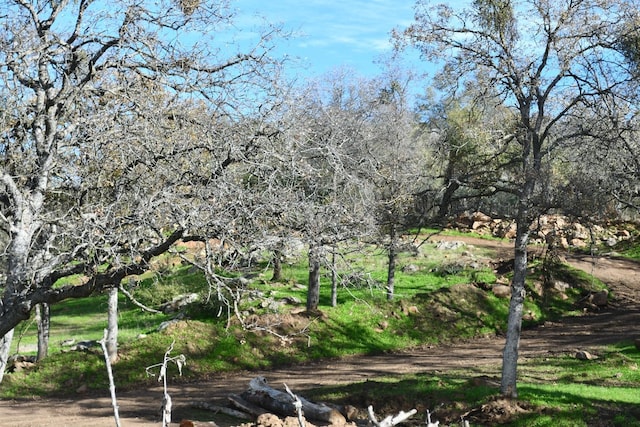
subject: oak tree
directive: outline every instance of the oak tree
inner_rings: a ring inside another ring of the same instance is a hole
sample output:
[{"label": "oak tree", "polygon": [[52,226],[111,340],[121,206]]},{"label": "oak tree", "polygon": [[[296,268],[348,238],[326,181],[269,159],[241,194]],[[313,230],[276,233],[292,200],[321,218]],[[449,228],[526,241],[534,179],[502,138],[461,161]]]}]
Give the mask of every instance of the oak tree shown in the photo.
[{"label": "oak tree", "polygon": [[[181,238],[211,222],[225,188],[226,170],[245,159],[253,140],[228,137],[236,134],[232,124],[245,115],[258,113],[257,104],[269,105],[272,78],[277,76],[277,63],[268,56],[277,29],[264,29],[250,45],[231,45],[228,38],[216,39],[217,34],[225,33],[232,16],[224,2],[202,1],[185,8],[185,3],[118,0],[109,4],[88,0],[20,0],[0,2],[0,73],[2,105],[0,120],[0,227],[5,245],[1,258],[6,267],[0,301],[0,380],[6,364],[13,328],[28,317],[37,304],[54,304],[66,299],[84,297],[117,285],[124,277],[145,271],[153,258],[165,252]],[[79,277],[74,283],[59,285],[60,278]]]},{"label": "oak tree", "polygon": [[638,10],[635,3],[622,0],[547,1],[543,0],[475,0],[465,7],[453,7],[424,0],[416,3],[415,23],[396,36],[398,41],[417,47],[425,59],[436,61],[454,85],[452,90],[470,85],[476,85],[501,98],[516,118],[514,143],[518,148],[517,155],[518,167],[510,170],[510,185],[502,187],[516,196],[517,204],[514,214],[517,225],[513,282],[503,362],[501,392],[508,397],[517,397],[516,375],[527,269],[527,248],[530,226],[545,204],[544,176],[548,161],[562,144],[579,136],[580,129],[561,125],[568,120],[580,117],[584,110],[596,106],[606,97],[615,93],[629,78],[617,45],[616,33],[627,10]]}]

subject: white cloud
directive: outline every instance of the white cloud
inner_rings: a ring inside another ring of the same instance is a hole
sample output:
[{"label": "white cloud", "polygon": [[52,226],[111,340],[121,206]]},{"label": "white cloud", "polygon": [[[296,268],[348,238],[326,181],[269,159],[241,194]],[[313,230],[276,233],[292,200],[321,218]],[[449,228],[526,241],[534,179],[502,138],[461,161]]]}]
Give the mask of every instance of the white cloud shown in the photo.
[{"label": "white cloud", "polygon": [[391,50],[390,33],[393,28],[407,26],[413,18],[413,1],[381,0],[345,0],[341,1],[329,0],[308,0],[304,2],[289,0],[273,0],[269,2],[258,0],[238,0],[233,6],[238,9],[240,18],[249,22],[248,17],[254,17],[256,13],[263,15],[270,21],[282,23],[287,29],[300,32],[301,36],[288,45],[287,49],[292,50],[286,54],[308,58],[312,67],[323,68],[337,67],[346,63],[361,63],[361,67],[368,67],[381,53]]}]

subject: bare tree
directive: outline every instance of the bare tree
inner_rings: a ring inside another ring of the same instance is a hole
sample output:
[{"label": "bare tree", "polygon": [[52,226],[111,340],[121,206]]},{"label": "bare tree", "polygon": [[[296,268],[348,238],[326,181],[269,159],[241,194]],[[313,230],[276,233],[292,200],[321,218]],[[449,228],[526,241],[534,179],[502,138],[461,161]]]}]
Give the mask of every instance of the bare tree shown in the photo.
[{"label": "bare tree", "polygon": [[307,309],[313,312],[319,305],[321,268],[326,262],[327,248],[357,237],[365,237],[370,231],[369,199],[368,187],[361,176],[357,174],[357,165],[360,159],[356,141],[364,137],[366,121],[370,114],[357,92],[364,89],[354,82],[346,79],[347,74],[339,70],[292,92],[283,109],[278,145],[273,152],[270,169],[261,170],[262,195],[275,202],[266,204],[278,208],[271,226],[273,230],[281,229],[301,239],[308,247],[309,271],[309,285],[307,297]]},{"label": "bare tree", "polygon": [[[246,114],[260,115],[256,105],[268,106],[272,91],[270,81],[278,77],[277,64],[267,56],[278,29],[264,29],[252,45],[241,49],[214,39],[232,19],[224,2],[199,2],[188,10],[172,1],[148,2],[117,0],[108,7],[86,0],[57,2],[24,0],[0,2],[3,18],[0,30],[0,90],[4,105],[0,118],[0,227],[7,238],[1,261],[7,266],[0,303],[0,380],[4,371],[14,326],[28,318],[36,304],[53,304],[68,298],[84,297],[120,282],[126,275],[142,273],[152,258],[163,253],[188,232],[210,224],[221,194],[212,183],[227,180],[226,170],[245,160],[254,139],[227,138],[235,133],[233,123]],[[85,278],[78,285],[53,286],[60,279],[78,273]]]},{"label": "bare tree", "polygon": [[373,97],[366,100],[371,115],[367,137],[359,141],[361,164],[359,171],[371,188],[373,195],[372,211],[381,241],[380,243],[386,250],[388,262],[387,267],[386,293],[388,301],[394,298],[395,277],[397,258],[402,250],[401,236],[410,226],[421,220],[414,215],[415,197],[425,189],[428,172],[425,168],[425,161],[427,157],[427,141],[418,130],[417,118],[409,104],[409,94],[408,87],[412,78],[390,67],[386,75],[371,83],[377,90]]},{"label": "bare tree", "polygon": [[518,197],[515,215],[517,226],[514,273],[502,373],[501,394],[510,397],[517,397],[516,375],[527,266],[527,247],[530,225],[545,203],[542,177],[547,168],[545,164],[552,156],[556,148],[579,135],[574,133],[578,129],[561,126],[572,115],[577,116],[586,108],[597,105],[606,96],[613,93],[628,80],[617,46],[616,30],[622,23],[622,11],[638,8],[636,4],[622,0],[549,1],[474,0],[467,8],[455,8],[445,5],[434,5],[427,1],[419,1],[416,6],[416,22],[397,36],[397,40],[416,46],[427,59],[442,61],[443,71],[454,84],[452,90],[469,85],[476,85],[501,98],[506,106],[511,108],[516,119],[515,143],[518,148],[518,167],[511,170],[509,181],[502,188]]}]

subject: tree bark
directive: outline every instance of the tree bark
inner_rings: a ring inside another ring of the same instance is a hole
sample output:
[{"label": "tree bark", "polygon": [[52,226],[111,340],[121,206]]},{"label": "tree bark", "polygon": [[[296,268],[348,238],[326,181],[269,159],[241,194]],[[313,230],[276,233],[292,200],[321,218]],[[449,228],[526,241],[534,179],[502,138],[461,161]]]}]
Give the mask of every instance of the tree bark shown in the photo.
[{"label": "tree bark", "polygon": [[14,332],[13,328],[0,339],[0,383],[1,383],[5,373],[7,366],[10,349]]},{"label": "tree bark", "polygon": [[[296,411],[292,397],[287,393],[271,388],[264,377],[256,377],[250,381],[249,389],[242,394],[242,398],[252,403],[283,416],[296,416]],[[302,410],[306,418],[327,422],[333,425],[344,425],[346,421],[343,415],[338,411],[323,404],[314,403],[298,396],[302,404]]]},{"label": "tree bark", "polygon": [[448,216],[451,210],[451,205],[454,193],[461,187],[458,181],[454,179],[455,163],[457,160],[452,151],[449,154],[448,162],[445,174],[445,180],[446,186],[442,197],[439,204],[438,217],[441,220],[445,220]]},{"label": "tree bark", "polygon": [[273,275],[271,279],[271,281],[281,281],[282,279],[282,251],[281,251],[277,249],[273,251],[273,255],[272,259],[273,263]]},{"label": "tree bark", "polygon": [[36,321],[38,329],[38,338],[37,361],[40,361],[47,357],[49,344],[50,328],[50,306],[46,303],[41,303],[36,306]]},{"label": "tree bark", "polygon": [[332,253],[331,264],[331,306],[336,308],[337,304],[337,291],[338,283],[337,285],[338,280],[337,273],[336,258],[336,254],[337,248],[333,247]]},{"label": "tree bark", "polygon": [[320,283],[320,268],[321,264],[320,259],[320,247],[314,244],[309,247],[308,260],[309,258],[309,278],[306,309],[309,312],[317,310],[319,305]]},{"label": "tree bark", "polygon": [[[525,295],[526,297],[525,283],[527,272],[527,248],[531,222],[530,217],[531,199],[535,186],[538,168],[534,168],[536,173],[529,174],[519,198],[516,220],[517,229],[514,250],[514,273],[511,288],[511,295],[505,345],[503,353],[503,359],[501,383],[501,394],[505,397],[517,399],[517,375],[518,355]],[[534,161],[535,166],[540,165]],[[525,171],[527,163],[525,160]]]},{"label": "tree bark", "polygon": [[32,219],[31,211],[23,206],[22,216],[20,225],[7,249],[7,275],[4,292],[0,301],[1,318],[10,317],[16,320],[0,334],[0,378],[1,383],[6,369],[15,327],[20,321],[28,319],[32,308],[31,303],[22,303],[23,294],[29,289],[28,284],[29,270],[28,261],[34,226]]},{"label": "tree bark", "polygon": [[517,398],[517,369],[519,345],[521,330],[524,301],[526,295],[525,284],[527,265],[528,224],[525,231],[521,231],[525,226],[519,224],[517,234],[515,248],[514,273],[509,311],[505,345],[503,355],[503,360],[501,386],[501,392],[504,397]]},{"label": "tree bark", "polygon": [[112,364],[117,362],[118,358],[118,287],[113,287],[108,290],[108,325],[105,346],[107,350],[109,361]]},{"label": "tree bark", "polygon": [[389,301],[393,300],[395,291],[395,276],[397,256],[397,238],[394,227],[390,234],[391,240],[390,245],[388,251],[388,261],[387,282],[386,286],[387,292],[387,300]]}]

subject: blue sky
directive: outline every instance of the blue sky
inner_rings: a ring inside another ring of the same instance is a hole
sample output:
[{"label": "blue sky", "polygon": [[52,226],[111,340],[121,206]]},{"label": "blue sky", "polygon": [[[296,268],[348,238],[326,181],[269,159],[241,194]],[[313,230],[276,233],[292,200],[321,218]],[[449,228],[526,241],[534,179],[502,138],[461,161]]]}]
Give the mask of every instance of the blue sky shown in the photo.
[{"label": "blue sky", "polygon": [[304,76],[318,76],[340,67],[351,67],[359,74],[369,77],[377,76],[383,69],[374,62],[391,52],[390,32],[393,28],[409,26],[413,19],[413,0],[273,0],[232,0],[231,5],[237,12],[235,23],[240,28],[258,21],[257,17],[261,16],[274,23],[282,23],[286,29],[296,32],[296,37],[280,46],[278,54],[287,54],[300,60],[300,65],[307,67],[300,71]]}]

